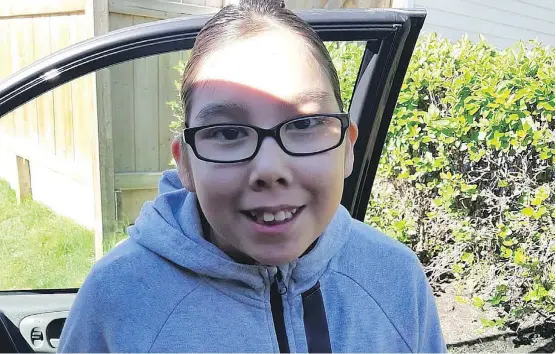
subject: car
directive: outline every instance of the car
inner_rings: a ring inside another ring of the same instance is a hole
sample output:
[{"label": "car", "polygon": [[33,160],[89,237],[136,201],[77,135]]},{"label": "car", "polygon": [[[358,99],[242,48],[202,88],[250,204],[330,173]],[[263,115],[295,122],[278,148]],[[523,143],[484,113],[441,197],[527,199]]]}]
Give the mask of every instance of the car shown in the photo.
[{"label": "car", "polygon": [[[426,15],[424,10],[369,10],[317,10],[296,12],[315,29],[324,41],[352,41],[365,42],[366,46],[352,96],[349,111],[351,117],[359,126],[359,137],[355,145],[355,158],[353,174],[346,179],[342,203],[356,219],[363,220],[388,129],[407,68]],[[191,49],[197,34],[209,17],[198,16],[166,20],[132,26],[81,42],[53,54],[29,66],[0,82],[0,120],[24,104],[64,84],[88,74],[122,63],[150,56]],[[55,352],[64,322],[78,289],[35,289],[35,290],[0,291],[0,350],[10,352]]]}]

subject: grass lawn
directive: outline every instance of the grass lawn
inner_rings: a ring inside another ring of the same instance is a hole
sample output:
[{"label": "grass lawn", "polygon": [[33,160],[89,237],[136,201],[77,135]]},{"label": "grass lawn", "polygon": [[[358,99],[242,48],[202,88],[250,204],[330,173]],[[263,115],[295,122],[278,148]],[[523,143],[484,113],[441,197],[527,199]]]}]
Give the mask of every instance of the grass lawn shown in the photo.
[{"label": "grass lawn", "polygon": [[93,232],[79,225],[67,218],[56,215],[48,208],[32,200],[26,201],[18,205],[14,192],[5,181],[0,180],[0,290],[12,290],[80,287],[94,260]]}]

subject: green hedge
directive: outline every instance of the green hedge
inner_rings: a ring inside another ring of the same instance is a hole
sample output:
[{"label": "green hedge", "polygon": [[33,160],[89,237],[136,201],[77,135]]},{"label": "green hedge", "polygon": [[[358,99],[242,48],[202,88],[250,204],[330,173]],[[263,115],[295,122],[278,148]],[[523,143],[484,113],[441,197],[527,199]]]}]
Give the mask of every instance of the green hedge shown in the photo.
[{"label": "green hedge", "polygon": [[[518,324],[526,320],[554,322],[554,195],[552,187],[554,180],[554,49],[535,42],[517,44],[514,48],[503,51],[497,50],[484,41],[472,44],[466,37],[454,44],[433,34],[420,39],[407,72],[382,155],[366,221],[414,249],[426,267],[429,278],[437,290],[442,289],[443,284],[456,281],[459,301],[470,301],[477,307],[491,310],[483,322],[486,326]],[[346,101],[350,96],[363,48],[355,44],[330,44],[329,49],[338,67],[342,83]]]}]

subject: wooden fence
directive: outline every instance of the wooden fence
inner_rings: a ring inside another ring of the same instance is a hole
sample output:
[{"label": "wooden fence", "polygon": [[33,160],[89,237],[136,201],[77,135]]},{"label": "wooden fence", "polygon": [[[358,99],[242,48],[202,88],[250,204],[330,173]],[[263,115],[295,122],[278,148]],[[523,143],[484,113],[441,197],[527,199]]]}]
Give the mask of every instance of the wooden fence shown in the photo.
[{"label": "wooden fence", "polygon": [[[7,179],[16,190],[18,197],[26,196],[42,202],[61,214],[67,215],[80,223],[101,233],[102,229],[98,207],[100,199],[96,192],[98,187],[99,156],[98,151],[96,101],[96,74],[90,74],[59,87],[24,105],[0,120],[0,177]],[[0,4],[0,80],[35,61],[70,45],[84,40],[96,34],[94,14],[94,0],[48,0],[44,1],[22,0],[3,0]]]},{"label": "wooden fence", "polygon": [[[154,198],[161,171],[168,169],[171,158],[170,147],[173,135],[168,126],[174,118],[166,102],[178,99],[174,81],[180,78],[174,67],[179,61],[187,59],[188,52],[176,52],[136,60],[110,67],[67,83],[19,108],[0,120],[0,177],[8,180],[20,197],[28,196],[45,204],[57,212],[70,217],[82,224],[95,230],[95,252],[98,258],[103,254],[103,241],[108,244],[116,219],[134,221],[144,201]],[[58,0],[0,0],[0,79],[60,49],[96,35],[146,22],[186,15],[213,14],[232,0]],[[296,9],[352,7],[390,7],[390,0],[327,0],[310,1],[286,0],[287,7]]]},{"label": "wooden fence", "polygon": [[[114,186],[118,196],[115,201],[119,217],[122,221],[135,219],[144,201],[152,199],[156,194],[156,181],[151,179],[147,185],[139,186],[137,180],[145,180],[145,176],[170,168],[172,133],[169,128],[170,122],[175,119],[166,102],[177,100],[177,93],[174,82],[180,79],[178,71],[174,68],[180,60],[186,59],[187,52],[182,51],[133,60],[110,68],[112,117],[118,117],[112,122],[114,161],[114,170],[117,184]],[[127,14],[111,13],[109,19],[110,31],[146,22],[154,21],[154,18]]]}]

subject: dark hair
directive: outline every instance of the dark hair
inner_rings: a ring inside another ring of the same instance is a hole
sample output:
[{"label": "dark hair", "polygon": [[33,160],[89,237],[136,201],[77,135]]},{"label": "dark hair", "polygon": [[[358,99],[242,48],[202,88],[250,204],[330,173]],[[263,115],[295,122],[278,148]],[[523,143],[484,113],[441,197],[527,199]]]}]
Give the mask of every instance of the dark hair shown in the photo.
[{"label": "dark hair", "polygon": [[324,70],[332,85],[334,94],[340,108],[343,110],[338,75],[328,52],[318,34],[306,23],[291,11],[285,8],[283,0],[241,0],[238,5],[229,5],[224,7],[208,21],[198,34],[189,59],[184,72],[180,95],[184,113],[184,122],[187,122],[192,90],[195,80],[203,59],[212,52],[225,44],[241,38],[248,38],[272,28],[284,28],[290,30],[299,35],[305,40],[315,60]]}]

